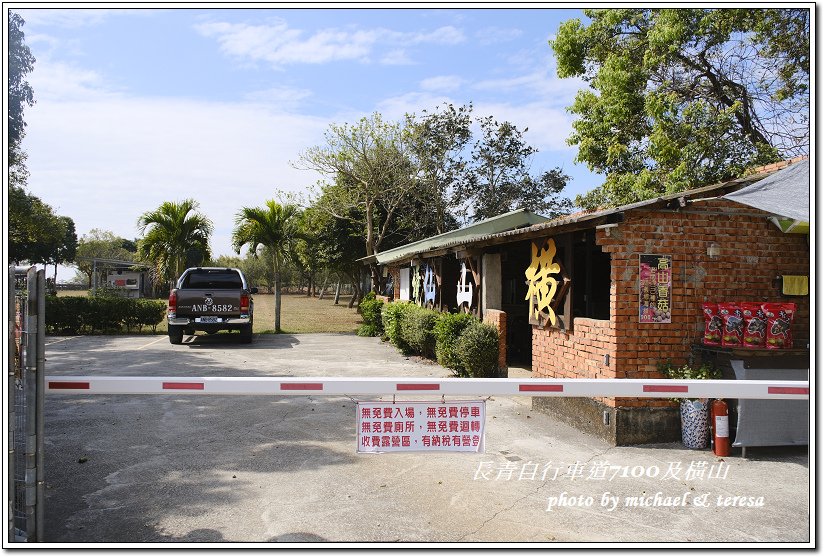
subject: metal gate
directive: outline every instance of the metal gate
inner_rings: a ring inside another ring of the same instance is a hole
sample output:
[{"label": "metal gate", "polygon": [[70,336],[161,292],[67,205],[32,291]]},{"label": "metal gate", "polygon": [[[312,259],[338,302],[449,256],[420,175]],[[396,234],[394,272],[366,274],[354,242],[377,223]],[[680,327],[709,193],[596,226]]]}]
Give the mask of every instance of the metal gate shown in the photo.
[{"label": "metal gate", "polygon": [[8,317],[9,321],[7,394],[8,428],[8,540],[21,542],[43,540],[44,497],[44,433],[43,410],[45,390],[44,378],[45,344],[45,270],[9,266],[8,274]]}]

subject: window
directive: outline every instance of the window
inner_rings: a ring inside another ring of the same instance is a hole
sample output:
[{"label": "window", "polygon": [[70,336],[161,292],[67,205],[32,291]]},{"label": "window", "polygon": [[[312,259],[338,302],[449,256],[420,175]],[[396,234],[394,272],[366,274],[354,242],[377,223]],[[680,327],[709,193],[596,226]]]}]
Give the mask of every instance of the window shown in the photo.
[{"label": "window", "polygon": [[237,272],[227,269],[199,269],[189,273],[185,278],[183,284],[183,288],[198,289],[239,289],[243,288],[242,280]]},{"label": "window", "polygon": [[570,273],[572,277],[572,307],[573,317],[581,317],[605,320],[610,319],[610,288],[611,284],[610,255],[602,251],[600,247],[595,242],[595,230],[587,230],[572,234],[573,261]]}]

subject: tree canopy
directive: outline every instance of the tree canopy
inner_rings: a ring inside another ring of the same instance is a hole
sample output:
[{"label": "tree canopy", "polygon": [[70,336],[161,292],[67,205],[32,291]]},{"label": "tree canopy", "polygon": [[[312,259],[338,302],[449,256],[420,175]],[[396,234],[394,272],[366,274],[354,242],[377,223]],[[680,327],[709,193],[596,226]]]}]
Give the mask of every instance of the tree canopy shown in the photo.
[{"label": "tree canopy", "polygon": [[686,8],[652,9],[626,8],[583,11],[590,21],[585,25],[578,18],[564,22],[550,44],[556,57],[559,77],[582,77],[590,88],[579,91],[569,111],[576,116],[569,144],[578,146],[577,160],[607,178],[601,187],[575,200],[585,208],[628,203],[741,175],[747,168],[809,152],[809,9],[710,9]]},{"label": "tree canopy", "polygon": [[74,222],[71,218],[56,215],[51,207],[39,198],[25,191],[21,186],[9,185],[9,236],[8,240],[9,260],[17,263],[22,262],[53,264],[68,262],[74,260],[77,241]]},{"label": "tree canopy", "polygon": [[[315,171],[327,176],[312,206],[340,220],[348,221],[360,228],[366,256],[456,228],[462,223],[488,218],[518,208],[524,208],[554,216],[568,211],[572,204],[559,196],[568,178],[558,169],[534,176],[530,174],[531,157],[537,151],[525,142],[522,131],[509,122],[498,123],[492,117],[477,119],[483,135],[472,143],[472,105],[458,107],[447,105],[419,115],[407,115],[403,122],[386,122],[378,112],[353,124],[331,125],[324,144],[305,151],[295,166]],[[373,287],[379,289],[381,278],[375,264],[371,268]]]},{"label": "tree canopy", "polygon": [[212,221],[198,212],[199,203],[192,199],[187,199],[181,202],[164,202],[156,209],[145,213],[138,218],[138,229],[143,236],[138,243],[138,257],[153,263],[159,279],[174,282],[187,267],[197,265],[210,258],[209,239],[213,230]]},{"label": "tree canopy", "polygon": [[21,185],[25,180],[25,153],[19,148],[25,132],[24,110],[26,106],[32,106],[35,102],[32,88],[25,78],[33,69],[35,59],[24,40],[25,36],[22,28],[25,22],[20,15],[9,11],[8,28],[9,54],[8,59],[8,161],[10,172],[10,184]]}]

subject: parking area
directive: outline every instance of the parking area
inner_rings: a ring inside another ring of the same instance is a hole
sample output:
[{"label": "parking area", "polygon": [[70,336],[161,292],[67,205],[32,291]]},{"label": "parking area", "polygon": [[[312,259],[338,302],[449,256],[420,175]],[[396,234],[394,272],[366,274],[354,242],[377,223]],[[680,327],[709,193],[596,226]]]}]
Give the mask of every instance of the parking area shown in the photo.
[{"label": "parking area", "polygon": [[[809,544],[811,479],[807,447],[750,449],[746,460],[736,456],[719,459],[709,451],[686,450],[679,444],[613,447],[532,409],[530,397],[493,398],[487,401],[485,453],[356,454],[356,401],[365,397],[323,396],[80,395],[49,392],[46,399],[46,541],[50,543],[279,542],[464,542],[536,543],[743,542]],[[258,335],[251,345],[236,344],[228,335],[198,336],[173,347],[165,336],[48,337],[46,375],[177,376],[245,376],[448,377],[451,372],[433,363],[407,358],[379,339],[340,334]],[[403,400],[426,400],[416,395]]]}]

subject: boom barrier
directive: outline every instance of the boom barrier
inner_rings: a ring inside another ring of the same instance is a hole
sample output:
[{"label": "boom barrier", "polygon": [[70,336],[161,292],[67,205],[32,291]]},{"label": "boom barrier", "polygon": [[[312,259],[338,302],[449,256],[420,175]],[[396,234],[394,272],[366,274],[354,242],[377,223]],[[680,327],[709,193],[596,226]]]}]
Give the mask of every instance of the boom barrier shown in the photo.
[{"label": "boom barrier", "polygon": [[45,376],[46,390],[52,393],[93,394],[256,395],[263,396],[351,395],[372,396],[401,395],[587,397],[773,399],[809,400],[809,381],[733,380],[611,379],[423,378],[258,377],[185,377]]}]

